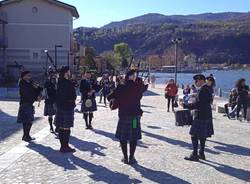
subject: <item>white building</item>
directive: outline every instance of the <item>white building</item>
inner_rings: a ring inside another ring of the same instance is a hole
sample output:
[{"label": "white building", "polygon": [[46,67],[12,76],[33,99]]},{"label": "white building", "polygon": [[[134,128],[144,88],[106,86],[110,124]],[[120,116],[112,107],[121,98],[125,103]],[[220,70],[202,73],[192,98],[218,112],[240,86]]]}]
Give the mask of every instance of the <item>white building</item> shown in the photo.
[{"label": "white building", "polygon": [[[62,65],[67,65],[70,57],[69,56],[73,46],[73,20],[80,17],[75,7],[56,0],[4,0],[0,2],[0,67],[6,71],[11,71],[16,74],[13,70],[15,63],[22,64],[25,68],[35,72],[41,72],[46,65],[47,56],[44,50],[48,50],[49,54],[55,63],[55,55],[57,55],[57,64],[58,68]],[[60,47],[55,48],[56,45],[60,45]],[[55,54],[55,50],[57,50],[57,54]]]}]

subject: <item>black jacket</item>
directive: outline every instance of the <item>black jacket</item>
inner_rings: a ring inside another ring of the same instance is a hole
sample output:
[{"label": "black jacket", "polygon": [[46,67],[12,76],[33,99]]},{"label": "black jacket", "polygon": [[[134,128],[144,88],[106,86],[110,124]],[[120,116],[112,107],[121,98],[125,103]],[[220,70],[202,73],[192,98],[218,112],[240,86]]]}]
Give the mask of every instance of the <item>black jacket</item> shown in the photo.
[{"label": "black jacket", "polygon": [[37,99],[43,89],[40,87],[36,88],[34,87],[32,82],[27,82],[24,80],[20,80],[19,85],[20,102],[20,104],[29,103],[29,104],[33,104]]},{"label": "black jacket", "polygon": [[57,90],[56,101],[57,107],[66,110],[71,110],[75,108],[76,93],[74,85],[70,80],[64,79],[60,79],[58,82]]},{"label": "black jacket", "polygon": [[95,90],[97,92],[99,91],[99,87],[97,83],[97,81],[92,80],[88,80],[85,79],[81,80],[80,86],[80,90],[82,97],[82,99],[93,98],[95,98],[95,93],[92,93],[91,97],[90,95],[89,97],[88,92],[92,91],[90,90]]},{"label": "black jacket", "polygon": [[195,103],[189,104],[184,105],[184,108],[187,108],[191,110],[197,110],[197,114],[195,118],[195,119],[202,120],[207,120],[212,119],[212,110],[211,108],[212,94],[210,90],[210,87],[206,85],[204,85],[199,89],[197,94],[196,101]]},{"label": "black jacket", "polygon": [[46,88],[48,97],[49,98],[45,99],[45,103],[47,103],[52,104],[56,102],[56,84],[55,84],[50,81],[46,81],[45,85],[44,83],[44,88]]},{"label": "black jacket", "polygon": [[241,86],[237,88],[238,92],[238,100],[242,101],[246,101],[247,103],[248,98],[249,86],[245,85],[243,86]]},{"label": "black jacket", "polygon": [[126,82],[125,83],[125,84],[118,85],[116,89],[108,95],[108,100],[115,99],[118,101],[119,107],[119,117],[134,116],[140,116],[144,113],[143,112],[141,108],[141,104],[140,101],[143,95],[143,91],[144,92],[147,90],[148,86],[141,83],[135,82],[130,80]]}]

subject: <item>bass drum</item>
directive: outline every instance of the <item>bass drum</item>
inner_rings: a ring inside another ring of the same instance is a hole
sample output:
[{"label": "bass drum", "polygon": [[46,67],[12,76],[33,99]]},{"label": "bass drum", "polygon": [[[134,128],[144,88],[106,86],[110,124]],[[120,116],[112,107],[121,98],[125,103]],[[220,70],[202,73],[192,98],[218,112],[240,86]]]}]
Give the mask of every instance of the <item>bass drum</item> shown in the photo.
[{"label": "bass drum", "polygon": [[193,119],[192,114],[191,116],[191,111],[187,109],[183,109],[181,110],[175,110],[175,122],[176,120],[175,125],[178,126],[186,126],[184,125],[188,126],[192,125]]}]

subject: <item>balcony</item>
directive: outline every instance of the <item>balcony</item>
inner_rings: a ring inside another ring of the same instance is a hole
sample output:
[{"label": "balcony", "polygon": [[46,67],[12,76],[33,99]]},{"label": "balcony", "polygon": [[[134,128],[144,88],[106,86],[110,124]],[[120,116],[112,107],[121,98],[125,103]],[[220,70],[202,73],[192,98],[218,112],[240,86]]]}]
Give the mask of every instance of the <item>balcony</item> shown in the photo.
[{"label": "balcony", "polygon": [[0,23],[7,23],[7,13],[2,11],[0,11]]},{"label": "balcony", "polygon": [[6,37],[0,37],[0,48],[7,48],[8,46],[8,38]]}]

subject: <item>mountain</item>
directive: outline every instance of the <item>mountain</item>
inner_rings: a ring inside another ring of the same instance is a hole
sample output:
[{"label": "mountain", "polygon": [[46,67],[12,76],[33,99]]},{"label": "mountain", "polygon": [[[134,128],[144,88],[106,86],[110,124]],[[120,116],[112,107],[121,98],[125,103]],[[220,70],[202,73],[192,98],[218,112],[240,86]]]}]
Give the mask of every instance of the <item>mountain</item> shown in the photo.
[{"label": "mountain", "polygon": [[135,55],[139,57],[156,54],[161,55],[165,53],[172,45],[171,40],[177,37],[181,37],[183,41],[180,45],[181,48],[185,54],[193,53],[206,62],[211,63],[250,63],[250,12],[246,13],[227,12],[225,13],[207,13],[195,15],[175,15],[167,16],[160,14],[148,14],[118,22],[113,22],[100,28],[87,28],[81,27],[76,29],[74,34],[76,39],[82,44],[92,46],[96,49],[97,53],[101,53],[104,51],[113,50],[113,45],[117,43],[124,42],[128,43]]}]

